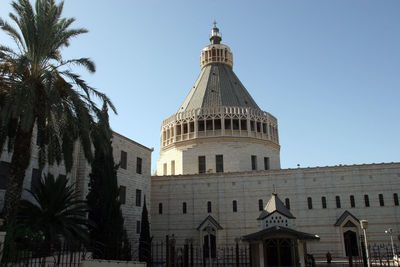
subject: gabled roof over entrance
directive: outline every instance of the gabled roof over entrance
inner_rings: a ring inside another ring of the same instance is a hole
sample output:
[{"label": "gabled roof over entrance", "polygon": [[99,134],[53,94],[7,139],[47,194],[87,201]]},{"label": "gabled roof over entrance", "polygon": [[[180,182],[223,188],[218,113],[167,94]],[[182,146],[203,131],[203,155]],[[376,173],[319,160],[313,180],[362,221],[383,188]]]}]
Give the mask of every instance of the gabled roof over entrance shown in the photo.
[{"label": "gabled roof over entrance", "polygon": [[197,228],[197,230],[199,230],[205,225],[208,223],[215,227],[218,231],[219,230],[223,229],[221,225],[210,215],[208,215],[200,224]]},{"label": "gabled roof over entrance", "polygon": [[273,193],[270,199],[264,209],[261,213],[258,218],[258,220],[261,220],[267,217],[273,213],[276,212],[281,213],[279,214],[286,216],[287,218],[296,219],[286,207],[284,203],[280,200],[276,193]]},{"label": "gabled roof over entrance", "polygon": [[248,242],[253,241],[260,241],[265,239],[269,237],[279,237],[279,235],[287,235],[292,236],[298,239],[299,240],[320,240],[319,236],[294,230],[286,227],[278,226],[273,226],[251,234],[243,236],[243,240]]},{"label": "gabled roof over entrance", "polygon": [[355,221],[359,223],[360,222],[359,219],[352,214],[348,211],[346,210],[338,219],[334,225],[335,226],[341,226],[345,220],[349,217],[353,218]]}]

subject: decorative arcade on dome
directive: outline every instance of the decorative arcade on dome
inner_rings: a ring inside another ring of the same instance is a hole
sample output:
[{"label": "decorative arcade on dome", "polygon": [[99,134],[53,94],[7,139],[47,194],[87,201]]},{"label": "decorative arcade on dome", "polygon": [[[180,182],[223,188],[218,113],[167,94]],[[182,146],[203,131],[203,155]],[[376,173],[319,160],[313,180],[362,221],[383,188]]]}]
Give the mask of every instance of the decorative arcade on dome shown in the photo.
[{"label": "decorative arcade on dome", "polygon": [[161,146],[160,157],[157,167],[157,175],[170,175],[221,172],[232,172],[253,170],[276,169],[280,168],[279,152],[280,148],[279,143],[277,119],[269,113],[261,110],[233,71],[233,56],[229,47],[221,42],[222,38],[215,22],[210,37],[210,44],[202,49],[200,59],[201,73],[177,113],[164,120],[161,129]]}]

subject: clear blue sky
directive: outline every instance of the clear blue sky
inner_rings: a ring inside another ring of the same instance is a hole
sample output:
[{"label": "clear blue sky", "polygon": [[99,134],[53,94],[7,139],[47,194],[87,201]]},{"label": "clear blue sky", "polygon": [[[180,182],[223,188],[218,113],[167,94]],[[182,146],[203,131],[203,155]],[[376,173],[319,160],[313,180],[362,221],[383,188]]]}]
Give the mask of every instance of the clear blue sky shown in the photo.
[{"label": "clear blue sky", "polygon": [[[282,168],[292,168],[299,164],[303,167],[400,161],[400,0],[372,1],[368,0],[304,1],[158,1],[106,0],[88,1],[66,0],[64,16],[77,18],[76,27],[85,26],[90,32],[75,39],[63,53],[66,58],[88,56],[96,62],[97,71],[94,75],[83,73],[86,80],[110,96],[118,110],[119,116],[111,116],[111,125],[114,130],[146,146],[155,148],[152,159],[152,170],[154,172],[159,153],[160,128],[162,120],[175,113],[195,81],[200,71],[199,62],[200,51],[207,44],[213,20],[217,20],[225,44],[229,45],[234,55],[234,70],[260,107],[277,117],[279,125]],[[1,0],[0,5],[0,17],[8,19],[9,0]],[[8,44],[9,40],[4,34],[0,34],[0,42]]]}]

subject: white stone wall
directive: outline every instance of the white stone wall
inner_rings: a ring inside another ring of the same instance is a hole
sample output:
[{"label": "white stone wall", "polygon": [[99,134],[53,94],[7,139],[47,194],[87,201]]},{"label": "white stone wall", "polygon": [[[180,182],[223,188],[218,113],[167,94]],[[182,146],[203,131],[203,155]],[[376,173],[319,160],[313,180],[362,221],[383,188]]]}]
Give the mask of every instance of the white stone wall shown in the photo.
[{"label": "white stone wall", "polygon": [[[400,163],[390,163],[388,164],[378,164],[291,169],[263,171],[256,171],[216,174],[157,176],[152,176],[152,233],[156,239],[164,239],[167,234],[174,234],[178,242],[182,242],[187,238],[193,238],[195,242],[199,240],[199,233],[196,229],[207,216],[207,201],[212,201],[212,210],[211,214],[221,225],[225,229],[218,231],[217,238],[218,245],[232,244],[235,238],[261,230],[260,222],[256,220],[260,213],[258,206],[258,200],[263,198],[264,206],[269,201],[274,185],[280,199],[284,202],[286,197],[290,199],[290,210],[296,218],[294,223],[297,230],[319,235],[322,239],[318,242],[308,244],[308,250],[316,256],[322,258],[328,250],[332,253],[333,257],[344,257],[343,228],[333,226],[338,218],[347,210],[359,219],[365,219],[369,221],[368,237],[370,242],[388,242],[390,236],[385,236],[384,230],[391,227],[396,238],[400,233],[400,206],[394,206],[393,193],[400,194]],[[384,195],[385,206],[380,207],[378,197],[379,193]],[[321,196],[327,197],[327,209],[322,209]],[[365,193],[369,195],[370,207],[365,207],[364,200]],[[341,208],[336,208],[335,196],[340,196],[341,202]],[[355,208],[350,207],[350,194],[355,196]],[[308,210],[307,197],[311,197],[313,202],[313,208]],[[237,200],[238,211],[233,213],[232,200]],[[187,202],[187,214],[182,214],[182,202]],[[158,214],[158,206],[161,202],[163,206],[163,214]]]},{"label": "white stone wall", "polygon": [[164,164],[167,163],[167,171],[166,175],[171,175],[171,161],[175,159],[175,174],[193,174],[198,173],[198,156],[206,156],[206,171],[212,173],[216,173],[216,155],[223,155],[224,165],[224,172],[250,171],[252,169],[251,156],[254,155],[257,157],[257,170],[264,170],[264,157],[270,157],[270,169],[280,169],[280,162],[279,147],[270,143],[269,141],[258,140],[250,138],[234,138],[225,137],[221,138],[207,138],[184,142],[173,145],[165,151],[161,151],[157,166],[157,175],[164,175]]}]

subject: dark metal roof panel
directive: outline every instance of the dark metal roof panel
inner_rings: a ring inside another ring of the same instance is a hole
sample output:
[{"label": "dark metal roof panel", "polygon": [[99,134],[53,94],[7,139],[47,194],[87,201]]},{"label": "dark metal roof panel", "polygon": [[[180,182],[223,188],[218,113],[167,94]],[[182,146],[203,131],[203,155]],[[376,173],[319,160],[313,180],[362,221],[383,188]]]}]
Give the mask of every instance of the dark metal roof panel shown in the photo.
[{"label": "dark metal roof panel", "polygon": [[243,236],[242,239],[245,241],[260,241],[271,236],[273,236],[279,234],[286,234],[295,237],[300,240],[320,240],[319,236],[312,234],[307,233],[298,231],[290,228],[279,226],[272,226],[274,227],[267,228],[257,232]]}]

